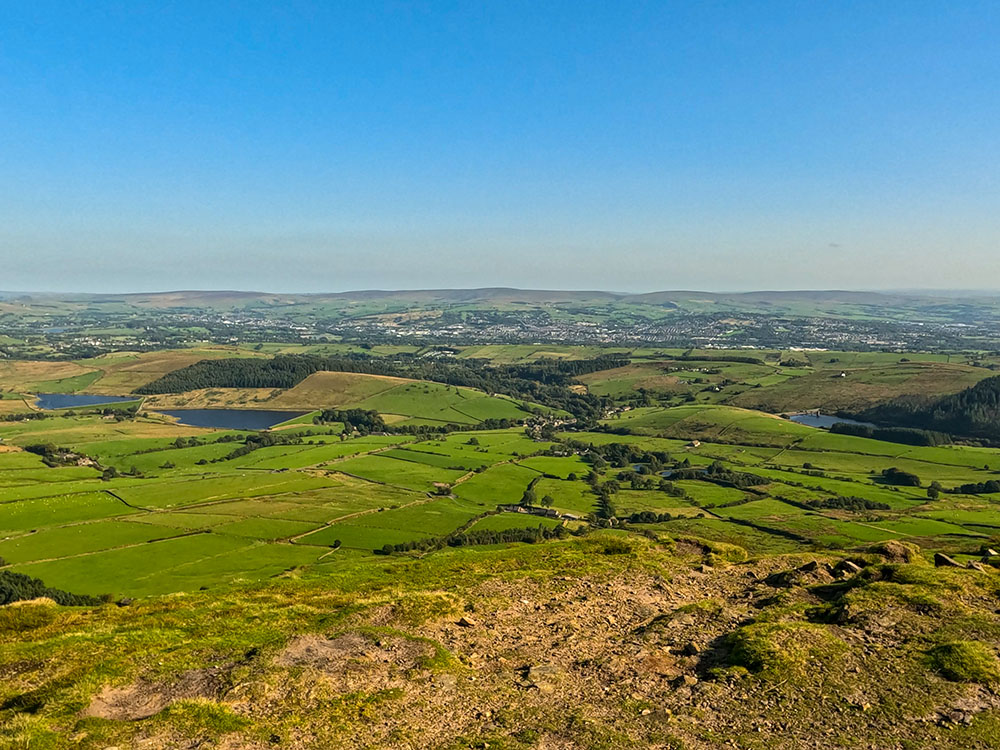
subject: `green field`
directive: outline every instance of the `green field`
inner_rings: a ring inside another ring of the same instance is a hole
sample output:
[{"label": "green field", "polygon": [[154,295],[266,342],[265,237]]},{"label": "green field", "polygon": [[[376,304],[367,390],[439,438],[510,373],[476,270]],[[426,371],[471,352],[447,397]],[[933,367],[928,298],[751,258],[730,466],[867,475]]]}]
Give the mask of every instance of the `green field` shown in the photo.
[{"label": "green field", "polygon": [[498,504],[518,502],[531,481],[541,476],[536,472],[514,464],[500,464],[470,478],[455,487],[454,491],[457,496],[489,506]]},{"label": "green field", "polygon": [[470,527],[470,531],[503,531],[518,528],[534,528],[538,527],[549,528],[554,528],[560,524],[558,520],[518,513],[501,513],[488,516],[477,521]]},{"label": "green field", "polygon": [[[181,427],[151,417],[117,421],[88,413],[0,423],[0,437],[8,447],[50,442],[90,458],[92,465],[47,466],[39,456],[12,447],[0,453],[0,557],[9,568],[42,577],[49,584],[87,592],[145,595],[263,578],[313,564],[328,568],[391,544],[442,538],[465,527],[494,530],[553,526],[561,521],[507,513],[475,519],[500,504],[519,503],[530,486],[537,502],[593,525],[619,525],[631,516],[646,518],[632,530],[666,534],[681,533],[745,546],[751,556],[780,550],[847,549],[882,539],[910,540],[927,550],[949,550],[958,555],[1000,535],[1000,505],[995,497],[946,493],[931,501],[926,486],[936,481],[946,489],[990,479],[1000,470],[1000,450],[973,446],[917,447],[830,433],[725,402],[741,386],[763,394],[850,365],[872,382],[912,383],[914,372],[955,365],[929,356],[900,367],[884,356],[840,352],[826,358],[811,352],[806,367],[779,367],[780,352],[761,353],[765,366],[700,359],[670,360],[681,351],[636,351],[632,366],[585,375],[581,381],[625,404],[659,377],[665,402],[616,412],[593,431],[564,430],[554,439],[535,439],[519,426],[501,430],[468,430],[485,418],[521,419],[526,415],[517,401],[471,389],[430,382],[343,373],[318,373],[273,399],[309,400],[327,392],[410,425],[461,424],[464,429],[448,433],[341,435],[342,425],[312,425],[308,418],[274,432],[291,440],[232,457],[246,433]],[[194,355],[110,356],[97,366],[44,364],[6,367],[8,382],[60,382],[67,391],[113,382],[144,382]],[[667,455],[665,467],[706,469],[714,463],[756,477],[749,486],[734,486],[698,475],[664,484],[656,473],[632,486],[629,462],[606,466],[594,456],[616,445]],[[586,355],[585,348],[555,351],[529,346],[467,348],[519,363]],[[621,478],[609,504],[616,517],[602,520],[599,491],[584,480],[596,469],[596,487]],[[917,475],[921,487],[893,487],[882,482],[881,472],[891,466]],[[694,403],[670,402],[693,389]]]},{"label": "green field", "polygon": [[453,482],[465,474],[464,470],[451,470],[409,460],[402,460],[381,455],[373,455],[350,459],[334,464],[331,468],[344,473],[381,483],[419,490],[432,490],[436,484]]}]

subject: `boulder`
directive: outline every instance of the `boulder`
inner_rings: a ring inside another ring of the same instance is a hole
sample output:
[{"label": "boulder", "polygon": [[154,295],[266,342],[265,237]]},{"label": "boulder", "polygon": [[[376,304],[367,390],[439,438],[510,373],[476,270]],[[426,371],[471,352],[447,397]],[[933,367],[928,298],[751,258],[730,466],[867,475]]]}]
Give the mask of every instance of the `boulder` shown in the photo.
[{"label": "boulder", "polygon": [[883,558],[892,563],[910,563],[921,559],[921,553],[919,547],[911,543],[894,540],[887,540],[871,546],[867,549],[868,552],[878,555]]},{"label": "boulder", "polygon": [[949,556],[939,552],[934,554],[934,565],[937,567],[963,567],[960,563]]},{"label": "boulder", "polygon": [[702,651],[701,647],[697,644],[693,642],[689,642],[681,649],[681,653],[686,656],[694,656],[698,655]]},{"label": "boulder", "polygon": [[862,568],[855,563],[849,560],[841,560],[834,568],[834,572],[840,575],[851,576],[856,575],[861,572]]}]

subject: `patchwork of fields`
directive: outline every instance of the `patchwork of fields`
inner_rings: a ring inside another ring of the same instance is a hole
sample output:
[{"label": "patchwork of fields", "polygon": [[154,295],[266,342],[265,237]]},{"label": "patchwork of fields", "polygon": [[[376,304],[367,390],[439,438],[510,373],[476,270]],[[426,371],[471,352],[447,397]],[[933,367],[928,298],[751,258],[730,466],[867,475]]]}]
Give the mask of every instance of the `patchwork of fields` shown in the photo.
[{"label": "patchwork of fields", "polygon": [[[302,568],[325,569],[343,560],[373,555],[387,545],[430,544],[463,532],[501,532],[564,525],[571,531],[624,522],[648,533],[740,544],[751,553],[849,547],[898,538],[969,560],[1000,536],[1000,496],[947,492],[964,484],[983,483],[1000,475],[1000,450],[974,447],[916,447],[839,434],[801,425],[765,412],[719,403],[731,394],[786,392],[836,373],[879,387],[912,383],[950,373],[960,384],[981,376],[971,366],[934,354],[901,364],[893,356],[875,353],[759,352],[761,364],[712,361],[716,354],[672,351],[632,351],[632,364],[581,376],[580,385],[625,402],[641,389],[668,393],[667,401],[617,412],[603,422],[602,431],[547,433],[547,440],[533,439],[520,427],[503,430],[474,429],[485,419],[523,420],[533,405],[463,387],[383,376],[318,371],[291,389],[216,389],[150,398],[139,416],[122,420],[91,413],[54,412],[41,419],[18,419],[33,408],[22,394],[35,391],[121,393],[204,357],[247,356],[247,350],[222,347],[179,352],[123,353],[77,362],[0,362],[3,421],[0,426],[0,557],[5,568],[40,578],[49,585],[83,593],[142,596],[291,574]],[[391,424],[460,426],[463,430],[444,434],[341,434],[342,425],[313,426],[310,415],[273,431],[282,441],[241,451],[249,433],[188,427],[168,422],[149,408],[156,406],[342,407],[377,411]],[[459,355],[526,363],[554,357],[595,356],[599,351],[501,345],[468,348]],[[604,464],[592,450],[616,444],[670,456],[665,466]],[[494,512],[497,505],[523,501],[550,507],[559,518]],[[753,484],[714,481],[704,472],[713,465],[751,476]],[[889,467],[917,476],[920,486],[892,486],[881,475]],[[38,444],[72,454],[68,461],[44,461]],[[699,396],[686,404],[670,406],[670,394],[695,388]],[[933,500],[927,490],[932,483],[943,490]],[[690,470],[680,478],[669,478],[677,467]],[[601,511],[600,494],[611,500]]]},{"label": "patchwork of fields", "polygon": [[[226,460],[235,443],[214,441],[233,433],[187,428],[188,436],[203,436],[203,444],[177,446],[176,438],[149,436],[143,422],[108,423],[97,416],[81,415],[0,426],[8,443],[29,445],[47,433],[51,440],[117,469],[142,475],[102,479],[98,468],[82,466],[48,467],[38,455],[16,449],[0,453],[0,557],[10,569],[40,578],[50,585],[85,593],[140,596],[282,575],[297,568],[373,554],[383,546],[443,537],[462,529],[499,530],[556,526],[560,521],[519,514],[489,515],[499,503],[518,503],[529,487],[559,513],[582,517],[595,512],[597,495],[586,479],[593,467],[582,455],[546,455],[557,443],[531,440],[519,430],[461,432],[427,440],[406,436],[342,437],[298,427],[304,442],[268,447]],[[846,548],[889,538],[915,541],[926,549],[974,556],[982,544],[1000,535],[1000,497],[945,494],[930,501],[925,485],[934,480],[947,487],[995,476],[1000,466],[1000,451],[962,447],[919,448],[829,433],[742,409],[692,406],[631,412],[613,424],[628,423],[640,433],[701,435],[701,446],[652,434],[564,433],[559,438],[598,445],[617,443],[668,453],[694,467],[719,463],[757,476],[761,483],[743,489],[695,479],[678,480],[669,494],[655,485],[636,490],[624,479],[613,500],[620,518],[652,510],[662,520],[636,528],[743,544],[753,552],[830,547]],[[863,498],[888,509],[862,511],[811,507],[810,502],[837,497]],[[925,487],[894,487],[879,482],[880,472],[891,465],[918,475]],[[602,483],[634,468],[609,466],[596,481]]]}]

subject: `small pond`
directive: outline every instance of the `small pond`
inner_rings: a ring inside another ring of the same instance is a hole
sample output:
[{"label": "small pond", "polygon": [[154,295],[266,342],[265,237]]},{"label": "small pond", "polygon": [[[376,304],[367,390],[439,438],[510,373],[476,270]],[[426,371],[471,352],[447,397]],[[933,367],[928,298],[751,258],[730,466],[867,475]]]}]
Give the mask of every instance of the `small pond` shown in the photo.
[{"label": "small pond", "polygon": [[875,424],[830,415],[809,413],[793,415],[789,417],[791,421],[813,427],[824,428],[829,428],[834,424],[839,423],[843,423],[868,427],[875,427]]},{"label": "small pond", "polygon": [[101,405],[107,405],[122,402],[130,402],[137,401],[139,397],[135,396],[111,396],[87,394],[65,394],[41,393],[36,395],[38,407],[44,410],[73,408],[78,407],[87,407]]},{"label": "small pond", "polygon": [[302,411],[287,411],[244,409],[179,409],[175,410],[157,410],[161,413],[176,418],[182,425],[223,429],[250,430],[263,430],[307,413]]}]

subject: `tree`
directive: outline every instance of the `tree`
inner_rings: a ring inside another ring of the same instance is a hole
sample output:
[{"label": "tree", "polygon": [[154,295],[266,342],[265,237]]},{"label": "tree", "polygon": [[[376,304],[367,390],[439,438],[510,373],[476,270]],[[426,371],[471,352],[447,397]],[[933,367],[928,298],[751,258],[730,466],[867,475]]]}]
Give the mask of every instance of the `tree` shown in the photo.
[{"label": "tree", "polygon": [[530,487],[524,491],[520,503],[520,505],[528,507],[534,504],[536,500],[536,495],[533,489]]},{"label": "tree", "polygon": [[901,470],[895,467],[891,467],[882,471],[882,481],[888,484],[904,486],[920,487],[921,483],[919,477],[912,473]]},{"label": "tree", "polygon": [[541,499],[540,503],[543,507],[550,508],[554,505],[554,498],[550,495],[544,495]]}]

